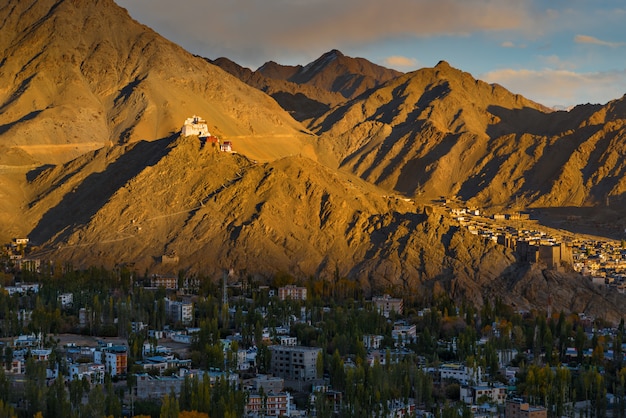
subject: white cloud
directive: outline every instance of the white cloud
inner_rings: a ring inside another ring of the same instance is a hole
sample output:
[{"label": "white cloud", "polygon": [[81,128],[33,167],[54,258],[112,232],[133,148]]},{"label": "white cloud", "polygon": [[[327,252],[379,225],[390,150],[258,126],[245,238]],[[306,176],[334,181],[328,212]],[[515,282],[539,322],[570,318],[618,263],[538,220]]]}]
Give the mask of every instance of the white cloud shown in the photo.
[{"label": "white cloud", "polygon": [[483,74],[479,77],[486,82],[499,84],[512,91],[547,106],[566,106],[587,103],[604,103],[622,96],[626,93],[626,71],[621,71],[590,73],[579,73],[567,70],[543,69],[545,70],[513,69],[500,69]]},{"label": "white cloud", "polygon": [[539,59],[548,67],[553,69],[564,70],[574,70],[578,67],[574,62],[566,61],[562,60],[559,56],[555,55],[550,55],[548,56],[539,56]]},{"label": "white cloud", "polygon": [[418,62],[416,59],[402,56],[390,56],[385,58],[383,62],[384,65],[393,68],[410,68],[414,69],[418,67]]},{"label": "white cloud", "polygon": [[581,44],[590,44],[604,46],[613,47],[613,48],[622,46],[626,45],[626,43],[622,42],[611,42],[602,40],[592,36],[584,35],[576,35],[574,39],[575,42]]},{"label": "white cloud", "polygon": [[514,48],[515,46],[516,45],[512,42],[510,41],[506,41],[501,43],[501,46],[505,48]]},{"label": "white cloud", "polygon": [[283,0],[186,0],[178,3],[167,0],[115,0],[128,9],[133,17],[195,53],[211,57],[226,56],[239,62],[241,58],[261,64],[263,60],[308,55],[315,59],[322,53],[334,48],[341,49],[394,38],[464,35],[488,31],[531,31],[537,24],[537,17],[533,15],[532,5],[518,0],[392,0],[385,2],[378,0],[311,0],[305,1]]}]

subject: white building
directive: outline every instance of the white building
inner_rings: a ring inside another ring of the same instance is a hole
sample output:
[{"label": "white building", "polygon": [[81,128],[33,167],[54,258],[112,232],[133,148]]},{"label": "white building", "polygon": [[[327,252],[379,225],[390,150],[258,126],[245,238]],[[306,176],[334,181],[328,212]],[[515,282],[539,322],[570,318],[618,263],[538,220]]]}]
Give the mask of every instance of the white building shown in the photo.
[{"label": "white building", "polygon": [[195,135],[201,137],[207,137],[211,135],[208,128],[206,121],[195,115],[190,118],[186,119],[183,126],[181,132],[184,137]]},{"label": "white building", "polygon": [[63,293],[58,296],[58,301],[62,308],[70,307],[73,303],[73,294],[71,293]]},{"label": "white building", "polygon": [[475,368],[471,368],[461,364],[455,363],[448,363],[440,366],[439,369],[440,377],[442,381],[447,380],[453,380],[458,382],[463,385],[474,384],[482,385],[483,381],[483,374],[482,370],[479,366]]}]

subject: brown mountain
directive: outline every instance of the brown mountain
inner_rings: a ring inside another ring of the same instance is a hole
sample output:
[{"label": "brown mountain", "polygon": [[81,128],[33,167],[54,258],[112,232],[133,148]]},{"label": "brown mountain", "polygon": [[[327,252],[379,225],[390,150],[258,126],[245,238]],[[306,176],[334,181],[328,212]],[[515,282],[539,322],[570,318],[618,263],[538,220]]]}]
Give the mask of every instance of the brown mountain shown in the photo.
[{"label": "brown mountain", "polygon": [[[304,90],[331,97],[345,97],[336,108],[321,100],[325,113],[307,125],[321,136],[310,133],[267,95],[203,59],[195,57],[136,22],[110,0],[11,1],[0,9],[0,81],[0,159],[0,235],[4,240],[27,235],[38,247],[37,257],[81,266],[132,263],[142,272],[190,271],[220,275],[223,269],[267,277],[279,271],[331,280],[339,274],[376,293],[391,289],[426,295],[442,291],[480,303],[486,297],[499,296],[521,308],[542,307],[544,290],[558,288],[554,309],[583,310],[613,319],[624,314],[623,296],[604,294],[577,275],[557,273],[534,266],[517,264],[511,251],[469,233],[439,209],[414,203],[399,194],[431,196],[455,194],[483,205],[509,203],[512,193],[535,204],[556,205],[566,202],[590,202],[608,189],[616,200],[621,186],[623,101],[553,113],[498,86],[489,85],[445,64],[389,79],[376,87],[357,77],[341,79],[339,70],[326,71],[346,58],[334,52],[296,71],[275,66],[270,73],[290,80],[278,80],[296,96]],[[184,119],[194,114],[207,118],[211,132],[233,141],[236,154],[218,152],[214,146],[177,134]],[[271,89],[268,77],[229,65],[230,71]],[[570,193],[576,180],[581,192]],[[360,94],[346,100],[344,93]]]},{"label": "brown mountain", "polygon": [[273,62],[266,63],[256,71],[270,78],[286,80],[301,85],[310,85],[329,91],[339,93],[347,99],[351,99],[387,81],[400,76],[401,72],[376,65],[365,59],[348,57],[337,50],[333,50],[324,54],[316,60],[304,66],[281,66]]},{"label": "brown mountain", "polygon": [[260,140],[290,136],[299,139],[301,127],[265,95],[238,82],[218,68],[190,54],[129,17],[126,11],[110,0],[84,1],[59,0],[27,1],[8,0],[0,9],[1,32],[0,43],[0,132],[2,145],[14,154],[25,153],[33,162],[48,163],[64,162],[87,151],[100,148],[106,144],[163,138],[180,129],[184,119],[198,113],[208,119],[210,131],[219,136]]},{"label": "brown mountain", "polygon": [[325,144],[333,148],[339,166],[383,188],[410,196],[458,196],[463,200],[482,206],[510,205],[515,201],[534,206],[574,206],[596,204],[607,197],[621,199],[626,190],[624,161],[618,157],[626,152],[624,137],[624,98],[602,106],[580,106],[569,112],[554,112],[496,85],[489,85],[442,62],[435,67],[423,69],[394,79],[371,92],[330,111],[309,125],[311,129],[322,136]]},{"label": "brown mountain", "polygon": [[250,85],[262,90],[274,98],[284,109],[289,111],[297,120],[307,121],[314,117],[318,117],[335,106],[354,98],[375,87],[402,74],[403,73],[374,64],[362,58],[354,58],[343,55],[340,51],[332,50],[305,66],[288,66],[269,61],[254,71],[244,68],[225,58],[220,58],[211,62]]},{"label": "brown mountain", "polygon": [[[521,309],[528,309],[545,304],[545,295],[553,293],[553,308],[566,311],[584,311],[617,321],[623,313],[623,298],[603,292],[578,275],[542,271],[539,266],[516,265],[509,250],[471,234],[450,219],[444,211],[431,207],[416,206],[406,200],[386,196],[376,186],[330,169],[308,158],[296,156],[259,164],[237,154],[221,153],[211,146],[202,147],[194,136],[170,141],[138,142],[106,152],[99,150],[62,167],[46,170],[33,181],[32,186],[41,191],[41,199],[32,203],[32,212],[51,207],[30,235],[35,242],[46,242],[42,256],[69,261],[77,267],[86,267],[95,263],[110,267],[123,263],[133,263],[137,271],[177,272],[181,269],[219,277],[224,269],[233,269],[236,273],[268,277],[281,270],[299,277],[316,276],[330,281],[337,274],[358,282],[368,295],[396,289],[425,297],[433,292],[447,292],[455,298],[464,297],[481,305],[483,298],[497,296]],[[63,198],[57,203],[50,200],[62,194]],[[177,262],[162,262],[165,255]],[[65,189],[66,193],[52,193],[53,189]]]}]

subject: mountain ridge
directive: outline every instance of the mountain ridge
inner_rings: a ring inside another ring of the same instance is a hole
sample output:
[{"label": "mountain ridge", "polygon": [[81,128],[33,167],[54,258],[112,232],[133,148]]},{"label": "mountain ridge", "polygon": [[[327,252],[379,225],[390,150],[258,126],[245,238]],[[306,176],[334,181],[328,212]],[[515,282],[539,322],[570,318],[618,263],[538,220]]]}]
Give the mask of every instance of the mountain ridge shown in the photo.
[{"label": "mountain ridge", "polygon": [[[457,195],[466,204],[488,209],[595,205],[608,196],[616,209],[624,193],[624,98],[602,106],[585,106],[558,113],[495,85],[490,85],[441,61],[437,66],[405,74],[393,74],[377,66],[330,51],[308,66],[283,67],[269,63],[264,70],[276,77],[300,77],[299,82],[273,79],[221,58],[217,63],[237,78],[203,58],[192,55],[135,21],[110,0],[84,2],[67,0],[31,2],[10,1],[0,12],[0,87],[0,144],[7,152],[0,155],[0,234],[5,240],[26,235],[38,246],[33,256],[82,268],[95,264],[111,267],[132,263],[138,271],[220,275],[224,269],[267,278],[279,271],[329,280],[344,277],[361,285],[368,295],[387,291],[435,293],[442,292],[480,304],[486,298],[501,296],[523,308],[540,307],[545,286],[559,286],[559,297],[553,305],[568,310],[587,309],[614,319],[624,314],[623,297],[605,293],[572,272],[554,272],[541,265],[520,264],[511,250],[470,233],[432,201]],[[236,153],[221,152],[216,143],[178,133],[184,120],[194,114],[206,119],[212,134],[231,143]]]}]

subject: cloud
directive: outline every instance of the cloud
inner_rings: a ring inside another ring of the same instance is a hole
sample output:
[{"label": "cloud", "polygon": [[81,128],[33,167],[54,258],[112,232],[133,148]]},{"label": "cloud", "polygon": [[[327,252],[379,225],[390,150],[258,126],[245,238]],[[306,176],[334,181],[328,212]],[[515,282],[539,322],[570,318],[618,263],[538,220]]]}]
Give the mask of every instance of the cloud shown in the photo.
[{"label": "cloud", "polygon": [[418,62],[416,59],[402,56],[390,56],[385,58],[383,62],[384,65],[393,68],[402,67],[406,67],[415,68],[418,66]]},{"label": "cloud", "polygon": [[510,41],[506,41],[501,43],[501,47],[508,48],[514,48],[515,46],[516,45],[512,42]]},{"label": "cloud", "polygon": [[566,106],[587,103],[604,103],[622,96],[626,91],[626,71],[617,71],[590,73],[579,73],[567,70],[546,69],[542,70],[517,69],[500,69],[483,74],[479,77],[486,82],[499,84],[512,91],[547,106]]},{"label": "cloud", "polygon": [[606,46],[614,48],[626,45],[626,43],[622,42],[611,42],[602,40],[592,36],[584,35],[576,35],[574,39],[575,42],[581,44],[588,44]]},{"label": "cloud", "polygon": [[133,17],[195,53],[211,57],[226,56],[233,59],[244,57],[249,60],[308,54],[316,58],[322,53],[334,48],[340,49],[395,38],[465,35],[484,31],[516,30],[525,31],[535,23],[530,4],[516,0],[392,0],[388,2],[377,0],[228,0],[186,0],[178,3],[167,0],[116,0],[122,7],[126,7]]}]

